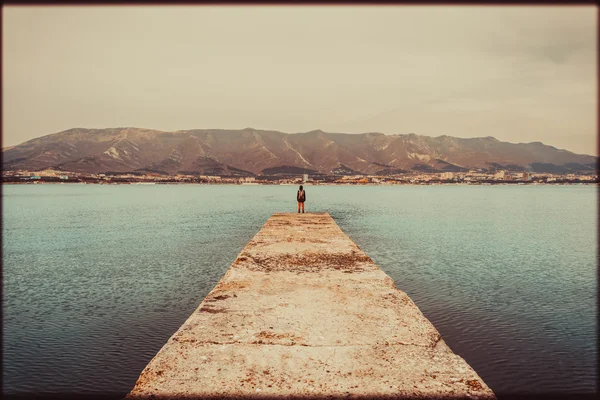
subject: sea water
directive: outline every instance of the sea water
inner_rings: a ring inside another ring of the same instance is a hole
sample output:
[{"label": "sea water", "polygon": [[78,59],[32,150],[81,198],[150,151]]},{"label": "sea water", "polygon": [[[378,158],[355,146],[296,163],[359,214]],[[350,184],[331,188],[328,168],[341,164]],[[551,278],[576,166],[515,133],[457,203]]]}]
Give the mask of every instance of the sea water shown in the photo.
[{"label": "sea water", "polygon": [[[3,376],[5,393],[80,393],[113,394],[117,399],[128,392],[145,366],[211,290],[242,249],[274,212],[296,211],[296,186],[152,185],[2,185],[3,295]],[[588,393],[596,391],[597,189],[593,186],[443,186],[306,186],[306,211],[329,212],[341,228],[411,297],[454,352],[463,357],[496,393]]]}]

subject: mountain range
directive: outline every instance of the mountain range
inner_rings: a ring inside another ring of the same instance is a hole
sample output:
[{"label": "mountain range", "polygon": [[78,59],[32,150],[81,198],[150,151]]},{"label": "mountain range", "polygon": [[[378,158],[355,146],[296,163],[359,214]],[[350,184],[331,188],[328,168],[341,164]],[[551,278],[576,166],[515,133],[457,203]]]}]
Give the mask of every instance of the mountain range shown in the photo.
[{"label": "mountain range", "polygon": [[136,128],[85,129],[75,128],[26,141],[19,145],[3,149],[3,170],[40,170],[49,168],[74,172],[100,173],[117,172],[176,174],[230,175],[331,174],[369,174],[388,175],[407,171],[456,172],[471,169],[501,169],[552,173],[593,172],[599,157],[574,153],[537,142],[516,144],[500,141],[492,137],[462,138],[447,136],[432,137],[413,134],[386,135],[381,133],[349,134],[324,132],[320,130],[293,134],[248,128],[240,130],[199,129],[170,132]]}]

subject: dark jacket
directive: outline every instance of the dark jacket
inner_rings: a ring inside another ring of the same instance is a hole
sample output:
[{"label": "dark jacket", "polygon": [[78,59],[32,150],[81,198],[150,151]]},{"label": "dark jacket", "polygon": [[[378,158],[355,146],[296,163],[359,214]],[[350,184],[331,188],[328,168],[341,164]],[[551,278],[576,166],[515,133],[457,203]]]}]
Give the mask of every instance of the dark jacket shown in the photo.
[{"label": "dark jacket", "polygon": [[297,195],[297,200],[298,202],[302,202],[306,201],[306,192],[307,191],[303,190],[304,197],[305,198],[301,199],[300,194],[300,190],[298,190]]}]

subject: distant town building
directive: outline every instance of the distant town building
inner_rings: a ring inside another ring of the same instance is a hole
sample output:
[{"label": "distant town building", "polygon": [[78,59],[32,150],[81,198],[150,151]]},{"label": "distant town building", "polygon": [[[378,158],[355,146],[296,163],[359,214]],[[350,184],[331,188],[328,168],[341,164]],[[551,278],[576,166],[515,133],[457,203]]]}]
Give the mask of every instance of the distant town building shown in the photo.
[{"label": "distant town building", "polygon": [[308,180],[308,174],[303,174],[303,181],[305,184]]},{"label": "distant town building", "polygon": [[440,175],[440,179],[445,180],[449,180],[453,179],[454,175],[452,172],[445,172]]},{"label": "distant town building", "polygon": [[498,180],[503,180],[505,177],[505,171],[502,170],[495,173],[494,178]]}]

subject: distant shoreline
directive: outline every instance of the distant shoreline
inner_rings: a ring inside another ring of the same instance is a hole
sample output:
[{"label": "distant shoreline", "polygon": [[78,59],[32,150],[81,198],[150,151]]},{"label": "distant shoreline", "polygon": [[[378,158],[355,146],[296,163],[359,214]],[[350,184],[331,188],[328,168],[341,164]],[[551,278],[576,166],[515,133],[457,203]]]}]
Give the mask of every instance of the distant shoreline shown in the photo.
[{"label": "distant shoreline", "polygon": [[[500,185],[511,186],[547,186],[551,185],[558,186],[571,186],[576,185],[597,186],[599,182],[548,182],[544,183],[536,182],[516,182],[476,183],[463,183],[465,182],[443,183],[438,182],[432,183],[316,183],[300,183],[305,186],[496,186]],[[284,184],[275,183],[271,184],[265,183],[246,184],[240,183],[209,183],[187,182],[118,182],[108,183],[86,182],[62,182],[39,181],[35,182],[2,182],[3,185],[38,185],[43,184],[60,185],[64,184],[73,185],[167,185],[191,185],[214,186],[298,186],[299,184],[282,183]]]}]

